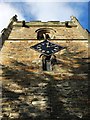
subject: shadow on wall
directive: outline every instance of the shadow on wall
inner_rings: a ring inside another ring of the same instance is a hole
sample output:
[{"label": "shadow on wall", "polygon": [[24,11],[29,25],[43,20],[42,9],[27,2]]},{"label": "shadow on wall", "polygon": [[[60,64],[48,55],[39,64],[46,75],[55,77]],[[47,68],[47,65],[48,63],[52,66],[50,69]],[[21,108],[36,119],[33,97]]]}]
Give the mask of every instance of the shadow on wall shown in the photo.
[{"label": "shadow on wall", "polygon": [[89,63],[90,58],[87,57],[87,51],[83,49],[84,50],[77,51],[79,50],[76,51],[72,50],[74,51],[67,49],[66,52],[61,55],[57,54],[57,59],[58,57],[57,62],[58,67],[60,64],[61,66],[60,67],[64,69],[70,70],[72,72],[70,73],[77,74],[88,74],[89,72],[89,68],[88,68],[90,61]]},{"label": "shadow on wall", "polygon": [[1,50],[4,44],[5,40],[1,40],[3,39],[3,35],[1,35],[0,38],[0,50]]},{"label": "shadow on wall", "polygon": [[[82,118],[82,116],[87,115],[87,102],[82,100],[86,100],[87,88],[86,90],[87,86],[88,86],[86,81],[80,81],[76,79],[73,79],[69,81],[67,81],[67,79],[63,81],[59,80],[56,80],[54,76],[50,74],[46,73],[42,73],[38,74],[38,73],[31,72],[25,69],[21,69],[24,67],[26,67],[28,66],[24,64],[17,61],[13,61],[13,64],[10,66],[6,66],[2,65],[3,74],[2,72],[3,86],[2,90],[3,96],[3,101],[2,99],[3,104],[2,108],[3,120],[8,118],[9,119],[14,118],[36,120],[61,120],[69,120],[67,119],[74,120],[88,120],[88,118]],[[84,107],[81,106],[82,102]],[[7,103],[9,104],[4,104]]]},{"label": "shadow on wall", "polygon": [[0,51],[2,47],[2,39],[0,37]]},{"label": "shadow on wall", "polygon": [[12,28],[11,27],[9,31],[8,28],[4,28],[1,32],[0,39],[0,50],[1,50],[4,44],[5,40],[7,40],[11,31]]}]

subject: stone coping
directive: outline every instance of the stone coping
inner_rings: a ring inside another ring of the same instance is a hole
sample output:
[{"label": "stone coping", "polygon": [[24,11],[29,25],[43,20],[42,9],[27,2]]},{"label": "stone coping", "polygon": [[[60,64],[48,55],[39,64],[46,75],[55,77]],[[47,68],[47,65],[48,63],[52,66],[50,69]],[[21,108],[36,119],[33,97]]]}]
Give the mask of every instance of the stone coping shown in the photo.
[{"label": "stone coping", "polygon": [[[45,22],[37,21],[29,21],[31,22],[26,22],[25,21],[26,25],[31,26],[52,26],[50,27],[54,26],[58,27],[62,26],[62,27],[66,26],[66,22],[68,22],[68,25],[72,27],[76,27],[78,26],[71,21],[59,22],[61,21],[49,21]],[[22,21],[16,21],[18,22],[14,22],[13,25],[14,26],[21,27],[22,25]]]}]

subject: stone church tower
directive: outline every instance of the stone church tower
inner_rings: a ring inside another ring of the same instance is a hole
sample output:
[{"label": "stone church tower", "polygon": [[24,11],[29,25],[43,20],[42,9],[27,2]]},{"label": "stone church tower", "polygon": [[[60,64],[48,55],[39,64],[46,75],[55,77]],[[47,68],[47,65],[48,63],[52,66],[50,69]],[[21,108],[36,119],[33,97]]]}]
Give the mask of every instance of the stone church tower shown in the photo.
[{"label": "stone church tower", "polygon": [[[30,50],[30,46],[34,45],[41,42],[47,37],[46,39],[50,39],[48,40],[55,43],[55,44],[62,45],[68,48],[73,46],[72,45],[73,43],[74,47],[78,45],[80,48],[81,44],[84,44],[85,47],[87,47],[88,39],[88,34],[86,30],[82,27],[76,17],[72,16],[71,15],[71,19],[72,20],[63,22],[57,21],[47,21],[49,22],[33,21],[28,22],[22,21],[18,21],[17,16],[16,14],[10,21],[10,22],[7,28],[5,28],[1,31],[2,33],[0,38],[2,42],[2,47],[1,45],[2,50],[0,50],[4,52],[2,53],[3,61],[3,62],[7,61],[11,61],[15,60],[24,64],[26,64],[30,66],[31,63],[35,63],[37,67],[40,68],[40,63],[41,59],[39,58],[40,54],[40,53],[31,49]],[[62,53],[62,51],[61,51],[55,54],[57,55]],[[47,34],[49,36],[44,36]],[[39,66],[37,66],[38,63]]]},{"label": "stone church tower", "polygon": [[[67,119],[72,120],[76,120],[79,118],[82,120],[83,117],[87,120],[88,113],[88,104],[87,106],[88,100],[87,92],[88,84],[88,33],[80,24],[76,17],[72,16],[70,21],[61,22],[59,21],[47,21],[49,22],[33,21],[28,22],[22,21],[18,21],[17,14],[11,18],[9,25],[1,31],[0,40],[1,45],[0,46],[0,69],[0,75],[1,73],[0,79],[0,83],[2,90],[2,103],[0,103],[2,106],[2,114],[0,113],[0,118],[12,120],[10,119],[16,119],[25,120],[23,119],[32,120],[65,120]],[[46,39],[51,42],[66,48],[55,53],[56,58],[56,62],[52,66],[53,71],[42,71],[42,57],[40,57],[41,53],[30,48],[33,46],[45,40]],[[1,102],[1,97],[0,100]]]}]

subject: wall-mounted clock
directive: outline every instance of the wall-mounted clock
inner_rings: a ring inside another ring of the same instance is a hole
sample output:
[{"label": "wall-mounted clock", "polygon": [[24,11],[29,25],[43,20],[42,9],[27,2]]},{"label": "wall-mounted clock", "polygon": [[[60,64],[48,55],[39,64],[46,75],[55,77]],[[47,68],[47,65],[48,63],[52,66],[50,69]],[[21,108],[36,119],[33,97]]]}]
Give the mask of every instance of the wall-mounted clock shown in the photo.
[{"label": "wall-mounted clock", "polygon": [[45,55],[48,56],[57,52],[65,48],[61,46],[53,43],[48,40],[44,40],[44,41],[35,45],[30,47],[30,48],[34,49],[39,52],[40,52]]}]

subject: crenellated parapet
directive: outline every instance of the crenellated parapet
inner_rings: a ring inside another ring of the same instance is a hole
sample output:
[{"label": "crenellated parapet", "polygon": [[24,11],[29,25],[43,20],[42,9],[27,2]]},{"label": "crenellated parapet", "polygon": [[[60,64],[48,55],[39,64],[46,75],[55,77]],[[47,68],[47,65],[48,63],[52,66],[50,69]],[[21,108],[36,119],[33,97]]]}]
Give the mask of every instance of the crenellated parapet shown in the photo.
[{"label": "crenellated parapet", "polygon": [[27,41],[30,40],[34,41],[35,40],[39,42],[41,40],[45,39],[47,34],[48,34],[48,38],[51,40],[56,41],[75,41],[73,40],[79,41],[77,40],[84,41],[88,41],[89,37],[87,36],[89,36],[87,30],[83,28],[81,24],[79,22],[77,18],[73,16],[71,16],[71,20],[62,22],[60,21],[49,21],[45,22],[39,21],[32,21],[26,22],[25,20],[19,21],[18,22],[17,15],[14,15],[10,20],[9,24],[8,24],[7,28],[4,28],[1,32],[0,41],[2,41],[2,46],[5,40],[11,41],[10,40],[18,41],[18,40],[22,41],[23,40]]},{"label": "crenellated parapet", "polygon": [[50,39],[56,40],[60,39],[58,40],[70,40],[68,39],[73,40],[73,39],[76,40],[80,40],[78,39],[84,40],[88,39],[88,33],[80,24],[76,17],[72,16],[71,15],[71,20],[69,21],[63,21],[65,22],[57,21],[49,21],[45,22],[39,21],[32,21],[28,22],[22,21],[17,21],[13,23],[13,28],[10,34],[8,39],[12,39],[16,40],[19,39],[23,40],[21,39],[28,40],[37,40],[44,39],[43,35],[48,34]]}]

